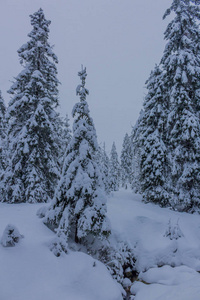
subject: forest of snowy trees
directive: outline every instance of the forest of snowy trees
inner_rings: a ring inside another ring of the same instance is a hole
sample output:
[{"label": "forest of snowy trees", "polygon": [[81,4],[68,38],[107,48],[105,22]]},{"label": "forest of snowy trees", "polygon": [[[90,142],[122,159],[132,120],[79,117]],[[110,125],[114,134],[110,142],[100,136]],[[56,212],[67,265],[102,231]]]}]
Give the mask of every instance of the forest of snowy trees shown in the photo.
[{"label": "forest of snowy trees", "polygon": [[182,1],[174,0],[171,6],[164,15],[164,19],[173,12],[175,16],[167,27],[164,37],[167,42],[160,64],[155,67],[146,83],[148,92],[144,101],[144,109],[140,116],[137,124],[132,132],[132,139],[135,163],[138,169],[137,177],[135,180],[139,189],[143,194],[144,201],[157,203],[163,206],[169,206],[177,210],[191,212],[199,211],[200,205],[200,131],[199,99],[200,83],[199,77],[200,73],[200,47],[199,42],[200,34],[198,22],[200,18],[200,10],[198,1]]},{"label": "forest of snowy trees", "polygon": [[32,29],[28,36],[29,40],[18,51],[22,71],[15,77],[9,90],[10,98],[8,107],[5,106],[2,94],[0,94],[0,201],[7,203],[49,203],[48,208],[40,209],[38,214],[49,228],[55,232],[56,237],[50,246],[51,251],[57,256],[68,252],[68,248],[75,249],[77,245],[106,264],[114,278],[121,284],[124,278],[125,267],[134,272],[134,258],[128,245],[112,237],[110,222],[107,216],[107,199],[112,192],[129,188],[142,195],[145,203],[150,202],[182,212],[200,212],[200,31],[199,27],[200,15],[200,3],[196,0],[173,0],[169,9],[165,12],[164,18],[172,14],[171,20],[164,34],[166,45],[161,61],[151,72],[146,82],[147,92],[139,118],[130,135],[126,133],[123,141],[121,154],[119,155],[114,141],[109,155],[105,146],[98,143],[94,122],[91,116],[87,100],[89,93],[86,85],[87,70],[83,65],[78,73],[80,83],[75,91],[79,99],[72,110],[73,126],[70,130],[69,120],[70,112],[65,112],[65,120],[57,113],[59,86],[60,82],[57,77],[57,69],[58,59],[48,41],[50,21],[46,20],[43,10],[39,10],[30,16]]},{"label": "forest of snowy trees", "polygon": [[[42,8],[30,16],[33,29],[27,36],[31,39],[18,50],[22,71],[16,76],[8,93],[11,94],[11,99],[6,109],[2,95],[0,95],[1,149],[1,201],[11,203],[30,202],[28,203],[48,202],[55,197],[55,191],[62,180],[64,185],[68,184],[64,178],[69,167],[66,163],[67,152],[71,158],[82,137],[86,138],[78,152],[82,156],[85,150],[88,157],[91,161],[86,171],[85,166],[85,161],[84,157],[76,158],[78,169],[82,158],[84,162],[84,173],[91,173],[90,177],[94,177],[91,165],[98,164],[96,179],[99,183],[92,184],[91,191],[97,191],[99,185],[106,194],[118,190],[121,184],[121,177],[123,187],[129,182],[130,162],[130,143],[128,135],[126,135],[122,152],[122,164],[120,164],[114,141],[109,157],[106,151],[105,142],[102,148],[98,143],[93,122],[89,115],[89,111],[85,96],[90,92],[84,87],[87,74],[85,68],[78,73],[81,79],[81,83],[76,90],[76,94],[80,96],[80,102],[74,108],[72,114],[74,118],[79,113],[78,121],[74,121],[73,132],[70,128],[68,112],[64,121],[56,110],[58,104],[58,90],[59,84],[56,65],[59,61],[53,51],[53,47],[49,45],[48,38],[50,21],[46,20]],[[89,148],[86,152],[86,140]],[[128,150],[129,158],[125,158]],[[87,120],[88,126],[84,125]],[[84,137],[87,132],[88,138]],[[81,194],[77,193],[79,198]]]}]

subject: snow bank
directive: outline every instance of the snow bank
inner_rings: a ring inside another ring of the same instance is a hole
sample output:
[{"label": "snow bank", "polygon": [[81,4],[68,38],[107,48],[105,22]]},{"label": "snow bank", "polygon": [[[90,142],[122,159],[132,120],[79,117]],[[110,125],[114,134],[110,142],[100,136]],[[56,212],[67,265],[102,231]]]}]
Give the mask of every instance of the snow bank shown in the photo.
[{"label": "snow bank", "polygon": [[127,241],[132,248],[136,259],[135,267],[139,273],[139,281],[136,281],[131,288],[131,292],[137,296],[133,300],[197,300],[200,296],[200,277],[199,273],[200,269],[200,215],[175,212],[167,208],[161,208],[151,203],[145,204],[141,202],[141,197],[132,193],[131,191],[121,191],[113,194],[108,203],[108,217],[110,218],[113,230],[120,238]]},{"label": "snow bank", "polygon": [[137,294],[134,300],[179,300],[177,299],[186,300],[199,300],[200,290],[200,275],[196,272],[190,268],[183,266],[173,268],[169,266],[164,266],[161,268],[157,268],[151,269],[144,273],[140,274],[139,279],[145,282],[136,282],[132,285],[131,290],[133,294]]},{"label": "snow bank", "polygon": [[121,292],[121,288],[112,278],[105,266],[84,253],[76,252],[71,252],[58,258],[49,250],[48,245],[56,235],[44,225],[41,219],[36,216],[36,212],[42,205],[36,204],[32,205],[28,204],[21,204],[9,205],[0,203],[0,228],[5,228],[6,224],[12,221],[17,227],[22,229],[26,238],[15,247],[7,248],[0,246],[0,280],[1,284],[0,295],[0,299],[5,300],[53,300],[57,299],[62,300],[122,300]]}]

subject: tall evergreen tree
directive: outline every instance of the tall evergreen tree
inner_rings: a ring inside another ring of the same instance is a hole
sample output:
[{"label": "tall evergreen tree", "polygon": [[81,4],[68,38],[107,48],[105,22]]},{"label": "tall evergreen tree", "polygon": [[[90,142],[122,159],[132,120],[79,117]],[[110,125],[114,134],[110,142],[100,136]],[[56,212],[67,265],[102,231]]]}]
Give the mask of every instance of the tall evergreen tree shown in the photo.
[{"label": "tall evergreen tree", "polygon": [[3,201],[12,202],[45,202],[50,200],[53,196],[56,183],[59,176],[58,158],[59,154],[59,147],[56,142],[56,131],[58,126],[57,121],[58,115],[55,110],[58,104],[58,84],[56,64],[58,62],[57,58],[48,42],[49,29],[50,21],[46,20],[42,9],[39,9],[37,12],[30,16],[33,29],[27,36],[31,39],[19,49],[18,52],[21,64],[24,68],[21,73],[17,76],[9,92],[12,96],[9,105],[7,113],[8,131],[7,148],[9,149],[8,156],[8,166],[1,184],[1,196]]},{"label": "tall evergreen tree", "polygon": [[120,166],[118,158],[118,154],[116,148],[115,142],[113,142],[110,155],[110,161],[109,174],[109,178],[110,190],[113,191],[117,191],[119,190],[120,182]]},{"label": "tall evergreen tree", "polygon": [[82,69],[78,74],[81,80],[81,84],[77,88],[76,92],[80,97],[80,102],[76,103],[73,109],[72,114],[74,118],[73,131],[73,136],[67,148],[66,155],[61,177],[53,202],[48,211],[45,218],[45,222],[50,226],[57,229],[57,235],[61,236],[65,235],[66,240],[70,240],[73,242],[84,244],[92,243],[96,237],[102,238],[109,235],[110,230],[109,223],[106,216],[106,199],[103,190],[102,176],[96,160],[96,153],[98,150],[98,146],[95,128],[92,118],[90,117],[88,105],[86,101],[86,96],[90,93],[85,87],[86,69]]},{"label": "tall evergreen tree", "polygon": [[144,105],[144,114],[141,119],[139,129],[135,135],[138,138],[137,149],[140,149],[140,178],[143,195],[147,201],[153,201],[163,205],[170,205],[175,209],[194,212],[193,211],[200,208],[200,92],[200,32],[199,27],[200,13],[199,0],[173,0],[171,6],[165,13],[164,18],[173,12],[174,17],[167,27],[165,34],[165,38],[167,42],[161,62],[159,71],[158,67],[152,73],[147,83],[148,93]]},{"label": "tall evergreen tree", "polygon": [[144,200],[147,202],[154,202],[164,206],[168,204],[169,198],[167,187],[168,164],[166,138],[166,130],[168,109],[169,109],[167,100],[166,91],[163,84],[163,73],[157,65],[146,83],[148,92],[144,102],[144,111],[140,125],[140,133],[137,140],[138,146],[140,149],[140,171],[139,178]]},{"label": "tall evergreen tree", "polygon": [[127,187],[131,182],[132,163],[132,150],[130,138],[127,133],[126,133],[125,137],[124,137],[121,154],[120,159],[121,157],[121,177],[122,187],[127,188]]},{"label": "tall evergreen tree", "polygon": [[170,191],[172,196],[171,205],[180,210],[193,211],[196,206],[200,208],[200,92],[200,33],[199,27],[200,13],[200,1],[194,0],[173,0],[171,7],[165,12],[164,19],[172,12],[176,15],[169,24],[165,32],[165,37],[167,43],[161,63],[165,72],[165,86],[169,92],[170,106],[170,112],[168,116],[168,130],[169,148],[171,155],[171,162],[172,182]]}]

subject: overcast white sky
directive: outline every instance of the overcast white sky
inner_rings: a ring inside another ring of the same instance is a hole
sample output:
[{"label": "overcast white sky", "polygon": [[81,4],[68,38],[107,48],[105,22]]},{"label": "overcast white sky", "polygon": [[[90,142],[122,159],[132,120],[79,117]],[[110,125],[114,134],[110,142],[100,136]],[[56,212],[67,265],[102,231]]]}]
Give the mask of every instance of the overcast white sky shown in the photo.
[{"label": "overcast white sky", "polygon": [[87,67],[88,75],[86,85],[90,92],[87,99],[96,128],[99,142],[105,142],[108,153],[114,140],[120,152],[123,139],[126,132],[131,133],[131,128],[135,123],[141,110],[145,92],[145,82],[155,64],[160,62],[166,41],[162,37],[169,20],[162,21],[162,17],[165,11],[171,5],[172,0],[37,0],[0,0],[0,36],[1,40],[0,53],[0,88],[7,104],[10,96],[6,92],[9,88],[12,80],[21,70],[17,53],[20,46],[28,41],[27,35],[31,30],[29,15],[43,7],[46,18],[52,21],[50,28],[50,43],[55,45],[54,51],[59,58],[58,77],[61,83],[60,90],[60,110],[63,116],[68,113],[71,120],[71,110],[78,99],[74,93],[79,80],[77,74],[82,64]]}]

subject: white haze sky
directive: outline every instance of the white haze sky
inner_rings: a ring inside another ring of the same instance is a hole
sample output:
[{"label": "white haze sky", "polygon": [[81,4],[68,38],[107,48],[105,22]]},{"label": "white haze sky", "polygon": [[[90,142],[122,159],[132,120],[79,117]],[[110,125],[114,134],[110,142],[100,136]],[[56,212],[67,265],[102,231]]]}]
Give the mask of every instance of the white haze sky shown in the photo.
[{"label": "white haze sky", "polygon": [[10,88],[12,79],[21,71],[17,50],[30,39],[26,36],[32,29],[29,16],[41,7],[44,11],[46,18],[51,20],[49,41],[51,45],[55,45],[54,50],[59,59],[58,70],[58,77],[61,83],[60,90],[60,112],[64,116],[67,112],[72,123],[71,113],[73,106],[78,100],[75,94],[76,86],[80,83],[77,74],[82,64],[87,67],[88,76],[86,82],[86,86],[89,90],[90,94],[87,99],[96,128],[99,142],[106,142],[106,149],[109,153],[114,140],[119,153],[126,132],[130,134],[131,130],[139,115],[145,94],[145,82],[154,66],[161,59],[166,42],[164,41],[163,34],[170,19],[163,21],[162,17],[165,11],[171,5],[171,0],[0,0],[0,37],[1,41],[0,52],[0,88],[7,105],[10,98],[6,91]]}]

